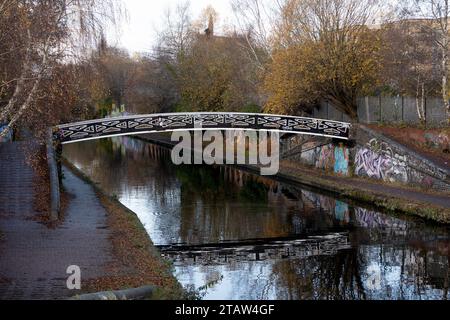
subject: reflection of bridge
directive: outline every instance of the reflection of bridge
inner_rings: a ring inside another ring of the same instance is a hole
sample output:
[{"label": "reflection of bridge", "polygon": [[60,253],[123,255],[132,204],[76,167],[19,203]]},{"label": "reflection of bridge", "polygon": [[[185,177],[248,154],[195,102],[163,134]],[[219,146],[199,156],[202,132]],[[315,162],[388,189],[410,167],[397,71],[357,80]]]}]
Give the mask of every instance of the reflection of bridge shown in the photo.
[{"label": "reflection of bridge", "polygon": [[243,113],[211,113],[176,113],[122,116],[122,117],[99,119],[67,124],[58,126],[57,136],[63,144],[72,142],[116,136],[157,132],[195,130],[263,130],[330,137],[340,139],[348,139],[350,123],[303,117],[263,114]]},{"label": "reflection of bridge", "polygon": [[304,239],[286,240],[259,242],[252,243],[250,242],[219,243],[221,244],[187,246],[181,245],[158,246],[163,256],[174,262],[179,262],[204,265],[209,264],[226,264],[231,262],[248,261],[256,261],[277,259],[298,258],[305,258],[313,256],[326,255],[334,255],[339,250],[350,248],[348,235],[343,233],[335,233],[322,236],[310,236]]}]

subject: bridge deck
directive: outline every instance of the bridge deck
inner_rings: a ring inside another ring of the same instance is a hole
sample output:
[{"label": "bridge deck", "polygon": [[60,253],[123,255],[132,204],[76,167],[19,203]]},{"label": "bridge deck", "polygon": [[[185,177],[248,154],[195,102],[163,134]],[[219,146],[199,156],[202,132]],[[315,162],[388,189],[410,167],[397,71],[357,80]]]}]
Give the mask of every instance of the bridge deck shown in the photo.
[{"label": "bridge deck", "polygon": [[72,142],[116,136],[157,132],[195,130],[261,130],[322,136],[346,140],[349,136],[350,123],[329,120],[303,117],[265,114],[212,112],[204,112],[200,113],[175,113],[140,115],[136,115],[92,120],[74,123],[59,125],[57,136],[63,144]]}]

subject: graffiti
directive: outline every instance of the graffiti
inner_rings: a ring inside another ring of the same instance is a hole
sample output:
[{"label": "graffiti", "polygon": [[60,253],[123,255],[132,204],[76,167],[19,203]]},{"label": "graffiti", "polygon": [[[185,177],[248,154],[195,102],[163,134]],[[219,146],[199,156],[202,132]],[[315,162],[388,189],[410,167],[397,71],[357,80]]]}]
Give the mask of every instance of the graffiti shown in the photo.
[{"label": "graffiti", "polygon": [[339,174],[348,175],[349,159],[349,149],[341,143],[337,146],[330,144],[314,146],[318,144],[314,142],[307,142],[302,145],[302,150],[300,155],[301,161],[305,163],[316,167],[316,168],[333,171]]},{"label": "graffiti", "polygon": [[[450,186],[448,182],[449,170],[439,166],[397,143],[386,140],[378,135],[375,139],[372,134],[364,134],[357,140],[368,142],[351,149],[341,144],[337,145],[321,140],[302,137],[291,140],[286,152],[288,158],[294,161],[298,161],[317,168],[330,171],[340,175],[347,175],[351,174],[383,180],[387,182],[396,182],[405,183],[442,190],[450,190]],[[444,137],[440,137],[444,143],[448,142]]]},{"label": "graffiti", "polygon": [[448,189],[448,184],[439,180],[445,180],[447,176],[437,167],[421,159],[415,158],[413,156],[403,155],[398,152],[394,152],[393,148],[386,143],[373,139],[364,147],[358,149],[355,158],[355,175],[366,176],[391,182],[396,182],[416,184],[423,186],[427,186],[439,189]]},{"label": "graffiti", "polygon": [[348,149],[344,147],[342,143],[340,143],[338,147],[335,147],[334,152],[334,171],[335,173],[347,175],[348,174],[348,170],[349,154]]},{"label": "graffiti", "polygon": [[408,225],[406,221],[377,212],[365,209],[366,208],[354,207],[354,214],[355,224],[361,227],[373,229],[380,229],[384,230],[395,231],[395,233],[402,234],[407,230]]},{"label": "graffiti", "polygon": [[331,145],[324,145],[326,146],[319,147],[317,160],[316,161],[316,167],[319,168],[327,170],[333,168],[334,157],[333,146]]},{"label": "graffiti", "polygon": [[367,176],[385,180],[424,186],[440,190],[449,190],[450,186],[448,182],[449,173],[448,169],[441,167],[401,145],[387,141],[379,137],[371,139],[372,135],[368,134],[365,138],[369,141],[366,145],[357,148],[354,161],[356,175]]},{"label": "graffiti", "polygon": [[426,145],[439,150],[443,152],[445,152],[445,150],[449,151],[450,149],[450,139],[449,134],[448,134],[444,132],[437,133],[433,132],[428,132],[424,134],[424,137]]},{"label": "graffiti", "polygon": [[335,218],[339,221],[341,221],[346,223],[350,222],[349,209],[349,208],[348,204],[340,201],[336,200],[335,204],[335,208],[334,212]]},{"label": "graffiti", "polygon": [[448,177],[445,171],[438,167],[421,159],[410,157],[408,159],[408,166],[417,169],[417,171],[415,170],[419,175],[419,171],[426,174],[438,178],[436,179],[444,180]]},{"label": "graffiti", "polygon": [[332,171],[341,175],[349,175],[349,161],[350,155],[349,148],[342,143],[336,145],[327,141],[301,137],[302,138],[291,138],[283,144],[283,156],[294,161],[300,161],[304,163],[320,169]]},{"label": "graffiti", "polygon": [[395,182],[396,181],[408,183],[408,174],[406,164],[388,156],[383,154],[379,154],[367,148],[362,148],[358,150],[355,159],[355,174],[363,176],[365,175],[372,178],[381,179],[385,181]]},{"label": "graffiti", "polygon": [[314,193],[304,190],[301,191],[303,201],[307,200],[311,202],[313,206],[319,208],[327,213],[338,222],[345,224],[350,222],[350,208],[348,204],[330,197]]},{"label": "graffiti", "polygon": [[375,139],[371,139],[367,148],[361,148],[357,151],[355,159],[355,174],[357,175],[366,176],[391,182],[405,182],[403,183],[409,182],[407,166],[405,157],[394,153],[388,144],[384,142],[379,142]]}]

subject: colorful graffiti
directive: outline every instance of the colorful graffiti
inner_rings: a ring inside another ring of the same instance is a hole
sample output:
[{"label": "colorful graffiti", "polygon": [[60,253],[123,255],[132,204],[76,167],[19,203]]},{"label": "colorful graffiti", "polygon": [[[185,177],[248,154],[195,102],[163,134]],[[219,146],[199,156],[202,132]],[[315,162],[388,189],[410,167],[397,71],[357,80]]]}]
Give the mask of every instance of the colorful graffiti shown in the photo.
[{"label": "colorful graffiti", "polygon": [[394,231],[400,234],[404,234],[407,230],[408,223],[404,220],[398,219],[394,217],[377,212],[366,209],[365,208],[355,207],[354,210],[354,214],[355,224],[362,227],[376,229],[376,228],[387,231]]},{"label": "colorful graffiti", "polygon": [[302,146],[301,158],[302,162],[306,163],[320,169],[332,171],[339,174],[348,175],[349,159],[349,149],[342,144],[338,146],[331,144],[316,146],[310,143],[307,143]]},{"label": "colorful graffiti", "polygon": [[316,154],[317,152],[316,167],[318,168],[328,170],[332,169],[334,166],[334,146],[330,144],[329,144],[317,148]]},{"label": "colorful graffiti", "polygon": [[336,147],[334,149],[334,172],[339,174],[348,175],[349,152],[347,148],[341,143]]},{"label": "colorful graffiti", "polygon": [[355,175],[367,176],[388,181],[392,181],[410,184],[442,190],[450,191],[450,183],[448,182],[449,170],[436,164],[404,146],[380,135],[375,136],[371,131],[360,130],[358,141],[369,141],[366,145],[357,147],[354,160],[355,170]]},{"label": "colorful graffiti", "polygon": [[326,212],[333,218],[337,221],[345,224],[350,222],[351,218],[349,205],[347,203],[337,200],[333,198],[303,190],[301,192],[301,197],[303,201],[307,200],[311,201],[313,207],[317,207]]},{"label": "colorful graffiti", "polygon": [[[442,190],[450,190],[450,185],[448,182],[448,171],[440,167],[398,144],[383,140],[382,138],[368,134],[358,141],[369,141],[365,145],[355,147],[351,153],[349,148],[341,143],[337,146],[331,143],[327,143],[322,140],[314,139],[292,140],[286,149],[286,153],[293,150],[287,157],[292,160],[297,161],[325,170],[333,171],[338,174],[343,175],[347,175],[351,174],[383,180],[387,182],[394,182],[407,183]],[[350,163],[354,165],[354,169],[350,170]]]},{"label": "colorful graffiti", "polygon": [[380,179],[391,182],[408,182],[408,176],[407,165],[403,156],[395,154],[386,142],[379,142],[375,139],[371,139],[366,148],[360,148],[357,152],[355,158],[355,174],[357,175],[370,177]]}]

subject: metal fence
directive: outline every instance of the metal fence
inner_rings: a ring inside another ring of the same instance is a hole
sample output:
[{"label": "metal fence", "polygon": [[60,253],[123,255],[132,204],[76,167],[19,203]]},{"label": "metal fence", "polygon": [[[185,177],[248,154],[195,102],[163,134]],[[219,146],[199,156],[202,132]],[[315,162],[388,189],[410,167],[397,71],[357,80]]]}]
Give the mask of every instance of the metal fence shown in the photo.
[{"label": "metal fence", "polygon": [[[359,123],[392,123],[421,124],[417,113],[416,104],[416,99],[412,97],[396,96],[372,96],[359,98],[357,102]],[[433,97],[425,99],[426,126],[438,126],[445,125],[447,120],[446,112],[443,106],[442,99]],[[350,121],[349,117],[338,110],[329,102],[323,101],[318,108],[314,109],[313,117],[341,121]]]}]

